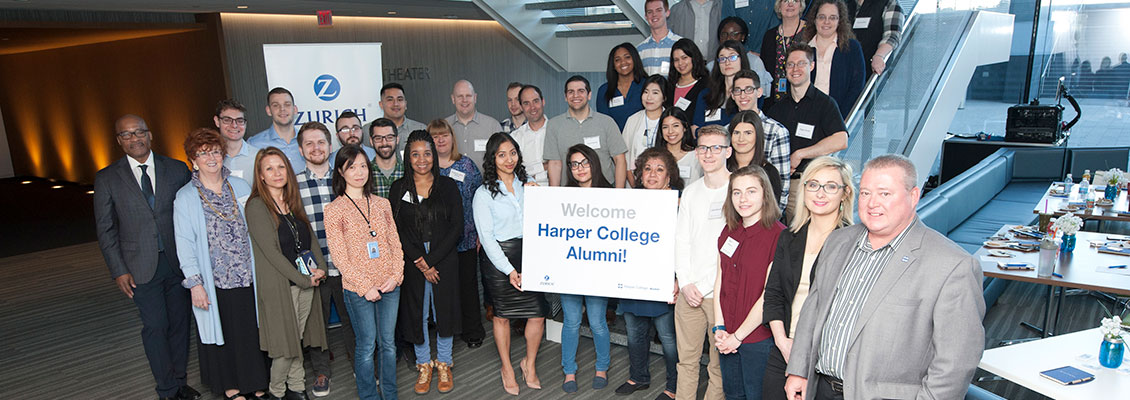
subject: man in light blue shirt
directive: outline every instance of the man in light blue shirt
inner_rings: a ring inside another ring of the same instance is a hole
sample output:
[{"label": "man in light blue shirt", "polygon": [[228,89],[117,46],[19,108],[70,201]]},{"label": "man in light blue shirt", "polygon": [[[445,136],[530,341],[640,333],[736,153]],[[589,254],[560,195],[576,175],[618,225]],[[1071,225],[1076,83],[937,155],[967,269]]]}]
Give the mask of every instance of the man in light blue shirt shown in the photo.
[{"label": "man in light blue shirt", "polygon": [[[352,145],[359,145],[369,159],[373,159],[376,155],[375,149],[362,143],[363,120],[362,122],[359,116],[352,111],[345,111],[340,114],[335,123],[338,139],[342,146],[353,144]],[[328,160],[330,165],[335,165],[338,150],[334,150],[331,154]]]},{"label": "man in light blue shirt", "polygon": [[764,35],[769,28],[779,25],[781,21],[775,8],[775,0],[723,0],[722,4],[721,17],[724,19],[728,17],[735,16],[745,21],[748,27],[748,38],[745,42],[746,49],[755,52],[760,52]]},{"label": "man in light blue shirt", "polygon": [[305,161],[300,152],[299,143],[296,139],[297,131],[293,122],[298,110],[294,103],[293,96],[288,89],[277,87],[268,92],[266,114],[272,118],[272,123],[270,127],[247,140],[248,143],[257,148],[275,147],[280,149],[287,157],[294,172],[302,171],[306,169]]},{"label": "man in light blue shirt", "polygon": [[233,99],[226,99],[218,103],[214,117],[214,122],[223,137],[225,149],[224,166],[229,169],[231,175],[242,179],[251,183],[254,175],[254,163],[256,155],[259,149],[249,144],[243,139],[246,128],[245,107]]},{"label": "man in light blue shirt", "polygon": [[645,17],[651,29],[651,35],[637,46],[645,72],[649,75],[658,74],[667,76],[670,69],[670,55],[673,44],[682,37],[675,34],[668,29],[667,20],[670,14],[666,0],[646,0],[645,5]]}]

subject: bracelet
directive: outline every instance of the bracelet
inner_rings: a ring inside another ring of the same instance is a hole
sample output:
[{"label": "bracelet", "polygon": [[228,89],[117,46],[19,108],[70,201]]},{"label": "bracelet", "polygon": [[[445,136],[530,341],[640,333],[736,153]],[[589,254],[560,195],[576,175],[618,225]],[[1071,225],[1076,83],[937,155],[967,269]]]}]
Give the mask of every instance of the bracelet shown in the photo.
[{"label": "bracelet", "polygon": [[721,330],[725,331],[726,329],[727,328],[723,325],[717,325],[711,328],[711,334],[715,334],[717,332],[715,331]]}]

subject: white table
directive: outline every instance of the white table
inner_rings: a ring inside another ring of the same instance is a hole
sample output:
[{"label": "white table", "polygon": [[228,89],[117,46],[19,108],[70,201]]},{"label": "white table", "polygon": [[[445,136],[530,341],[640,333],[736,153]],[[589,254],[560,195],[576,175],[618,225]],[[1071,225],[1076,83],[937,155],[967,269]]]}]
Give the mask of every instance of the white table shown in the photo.
[{"label": "white table", "polygon": [[[1118,370],[1100,367],[1097,358],[1102,337],[1097,328],[988,350],[983,353],[979,366],[980,368],[1053,399],[1108,399],[1121,398],[1116,393],[1126,393],[1130,388],[1130,360],[1125,360]],[[1095,380],[1086,383],[1068,386],[1061,385],[1040,375],[1041,371],[1062,367],[1068,365],[1082,369],[1095,375]],[[1085,355],[1090,355],[1089,359],[1080,356]]]}]

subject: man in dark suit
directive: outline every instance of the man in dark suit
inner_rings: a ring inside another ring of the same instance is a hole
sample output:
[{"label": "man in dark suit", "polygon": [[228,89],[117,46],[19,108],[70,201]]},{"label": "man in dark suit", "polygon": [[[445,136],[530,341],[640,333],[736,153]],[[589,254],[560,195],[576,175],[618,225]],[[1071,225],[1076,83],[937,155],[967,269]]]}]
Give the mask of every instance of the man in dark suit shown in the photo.
[{"label": "man in dark suit", "polygon": [[94,206],[98,241],[108,268],[119,289],[135,302],[143,324],[142,339],[149,364],[157,384],[156,390],[160,399],[199,399],[201,394],[186,384],[186,368],[188,355],[190,304],[188,291],[181,286],[182,276],[176,254],[172,217],[175,192],[189,181],[190,173],[184,163],[151,152],[152,135],[143,119],[135,115],[125,115],[115,123],[116,141],[128,155],[97,172],[95,180]]}]

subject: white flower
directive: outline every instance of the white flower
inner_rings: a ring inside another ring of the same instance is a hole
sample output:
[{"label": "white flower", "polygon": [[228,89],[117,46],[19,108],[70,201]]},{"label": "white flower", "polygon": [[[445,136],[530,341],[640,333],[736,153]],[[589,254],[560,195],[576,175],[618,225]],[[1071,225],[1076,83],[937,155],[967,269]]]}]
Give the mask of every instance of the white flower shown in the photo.
[{"label": "white flower", "polygon": [[1118,315],[1110,318],[1103,318],[1101,321],[1100,331],[1107,339],[1121,338],[1122,334],[1121,318]]},{"label": "white flower", "polygon": [[1107,183],[1111,185],[1117,185],[1125,181],[1124,172],[1117,168],[1113,168],[1107,172],[1107,177],[1108,181]]},{"label": "white flower", "polygon": [[1053,229],[1058,232],[1064,235],[1069,235],[1077,233],[1081,229],[1083,222],[1081,218],[1073,214],[1068,214],[1057,218],[1053,219]]}]

